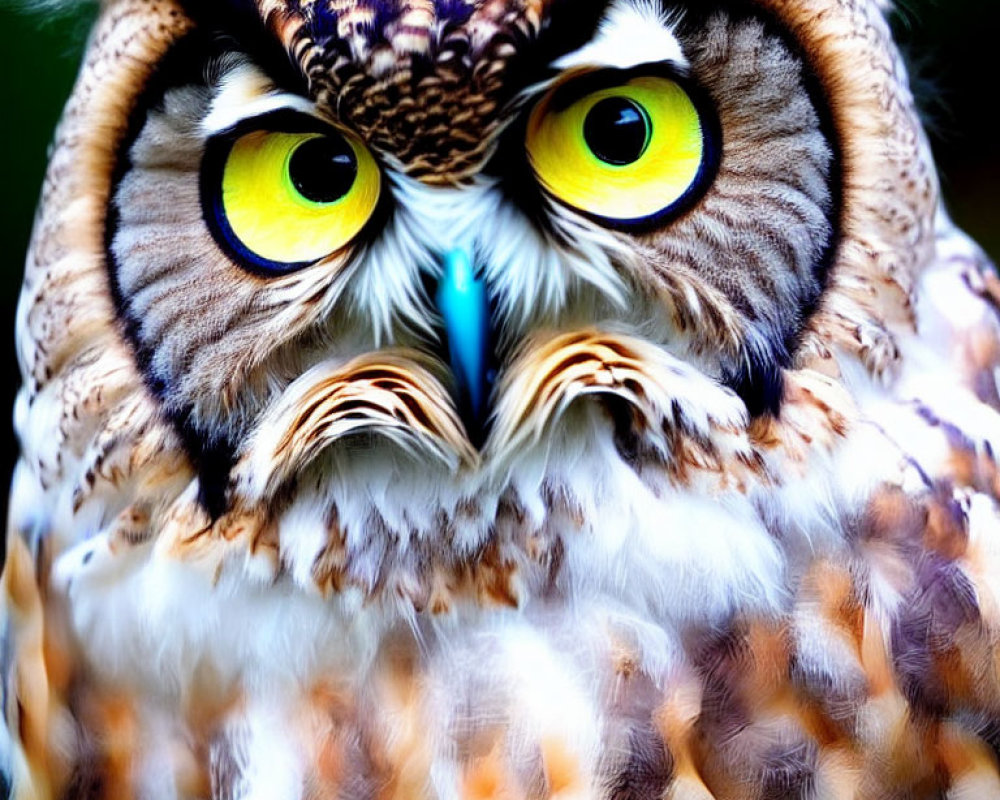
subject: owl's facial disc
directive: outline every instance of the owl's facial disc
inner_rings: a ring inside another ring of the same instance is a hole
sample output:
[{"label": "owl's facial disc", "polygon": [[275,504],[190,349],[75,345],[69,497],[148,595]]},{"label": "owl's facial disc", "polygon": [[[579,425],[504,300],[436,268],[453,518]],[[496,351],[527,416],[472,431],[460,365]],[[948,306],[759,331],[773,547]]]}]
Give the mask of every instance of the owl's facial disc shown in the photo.
[{"label": "owl's facial disc", "polygon": [[[505,2],[442,3],[429,3],[427,24],[398,26],[391,12],[345,39],[336,14],[291,11],[278,48],[234,50],[225,19],[205,17],[167,57],[136,110],[112,188],[106,239],[117,307],[147,382],[180,432],[200,473],[218,483],[216,508],[222,508],[229,468],[266,437],[268,419],[293,427],[331,403],[345,437],[374,420],[391,436],[416,438],[472,461],[487,418],[494,417],[483,460],[534,413],[508,394],[529,383],[547,413],[607,387],[607,358],[624,359],[630,375],[668,357],[682,361],[728,399],[737,393],[749,415],[779,411],[783,371],[819,292],[838,226],[836,147],[805,57],[778,23],[743,2],[566,2],[508,17]],[[618,338],[651,345],[623,354]],[[325,416],[315,425],[329,443],[335,438]],[[561,37],[568,15],[579,16],[572,36]],[[605,384],[578,379],[593,366]]]}]

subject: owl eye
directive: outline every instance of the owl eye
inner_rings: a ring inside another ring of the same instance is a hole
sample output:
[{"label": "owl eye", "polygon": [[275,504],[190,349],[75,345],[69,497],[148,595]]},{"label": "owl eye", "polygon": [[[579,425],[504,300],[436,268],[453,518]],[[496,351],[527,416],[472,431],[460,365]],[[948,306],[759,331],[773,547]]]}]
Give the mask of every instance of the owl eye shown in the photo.
[{"label": "owl eye", "polygon": [[209,153],[203,195],[207,219],[219,243],[240,263],[267,273],[281,273],[297,269],[337,252],[352,242],[372,217],[380,198],[381,176],[376,162],[361,142],[351,134],[331,129],[327,132],[254,130],[221,143],[219,152]]},{"label": "owl eye", "polygon": [[534,107],[528,119],[525,144],[530,164],[540,185],[558,201],[617,227],[640,226],[663,220],[695,199],[711,177],[715,150],[713,130],[689,93],[674,79],[657,75],[639,75],[623,81],[619,73],[611,76],[614,83],[597,87],[588,81],[583,91],[572,83],[555,88]]}]

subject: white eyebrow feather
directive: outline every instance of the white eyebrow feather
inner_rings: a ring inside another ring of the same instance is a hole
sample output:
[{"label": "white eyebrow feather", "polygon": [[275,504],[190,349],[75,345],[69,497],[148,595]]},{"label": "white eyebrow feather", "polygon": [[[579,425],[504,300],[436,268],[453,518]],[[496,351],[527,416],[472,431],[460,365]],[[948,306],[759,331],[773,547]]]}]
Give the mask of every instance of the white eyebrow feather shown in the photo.
[{"label": "white eyebrow feather", "polygon": [[659,4],[650,0],[615,0],[600,23],[596,36],[582,48],[565,55],[553,62],[553,66],[563,70],[581,67],[597,67],[627,69],[646,63],[670,62],[681,68],[687,68],[688,62],[673,31],[679,17],[665,13]]},{"label": "white eyebrow feather", "polygon": [[248,63],[240,63],[225,71],[218,83],[218,91],[207,114],[202,122],[202,130],[206,136],[216,135],[230,129],[241,121],[282,109],[289,109],[316,116],[316,107],[305,98],[278,90],[270,79],[256,67]]}]

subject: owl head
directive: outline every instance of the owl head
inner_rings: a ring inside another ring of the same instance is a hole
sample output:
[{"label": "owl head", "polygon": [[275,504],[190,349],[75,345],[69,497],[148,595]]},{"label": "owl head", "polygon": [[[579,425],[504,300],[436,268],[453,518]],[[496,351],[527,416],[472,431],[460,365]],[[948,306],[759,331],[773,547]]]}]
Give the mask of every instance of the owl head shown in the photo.
[{"label": "owl head", "polygon": [[[155,542],[160,551],[282,575],[326,592],[351,587],[371,598],[388,590],[419,609],[459,591],[456,575],[474,572],[476,592],[516,602],[513,573],[544,585],[568,531],[606,524],[657,496],[773,486],[779,473],[766,453],[805,403],[826,431],[837,429],[843,364],[875,377],[891,374],[898,355],[893,330],[909,330],[912,282],[932,251],[937,188],[902,69],[878,4],[861,0],[683,2],[560,0],[236,0],[200,3],[116,0],[104,6],[54,150],[18,318],[20,358],[27,380],[17,409],[24,456],[15,481],[15,525],[54,531],[72,544],[100,532],[111,549]],[[723,543],[736,564],[743,543]]]},{"label": "owl head", "polygon": [[5,698],[16,784],[36,793],[164,796],[167,774],[191,796],[486,796],[510,777],[510,796],[664,797],[673,778],[694,796],[766,797],[839,790],[861,796],[917,795],[993,759],[996,660],[997,422],[997,289],[973,245],[949,224],[903,68],[878,0],[104,0],[51,154],[16,323],[23,384],[15,414],[23,452],[13,480],[8,563],[0,582]]}]

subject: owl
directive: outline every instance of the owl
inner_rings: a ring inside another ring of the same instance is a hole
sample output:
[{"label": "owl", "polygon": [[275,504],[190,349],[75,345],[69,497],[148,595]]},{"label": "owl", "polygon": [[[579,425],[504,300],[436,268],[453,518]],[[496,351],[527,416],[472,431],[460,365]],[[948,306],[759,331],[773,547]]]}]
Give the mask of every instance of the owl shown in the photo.
[{"label": "owl", "polygon": [[928,146],[879,0],[104,0],[51,153],[15,325],[23,384],[14,413],[22,453],[13,478],[0,606],[3,714],[0,766],[15,800],[95,799],[332,800],[860,800],[1000,797],[1000,283],[980,249],[948,221]]}]

